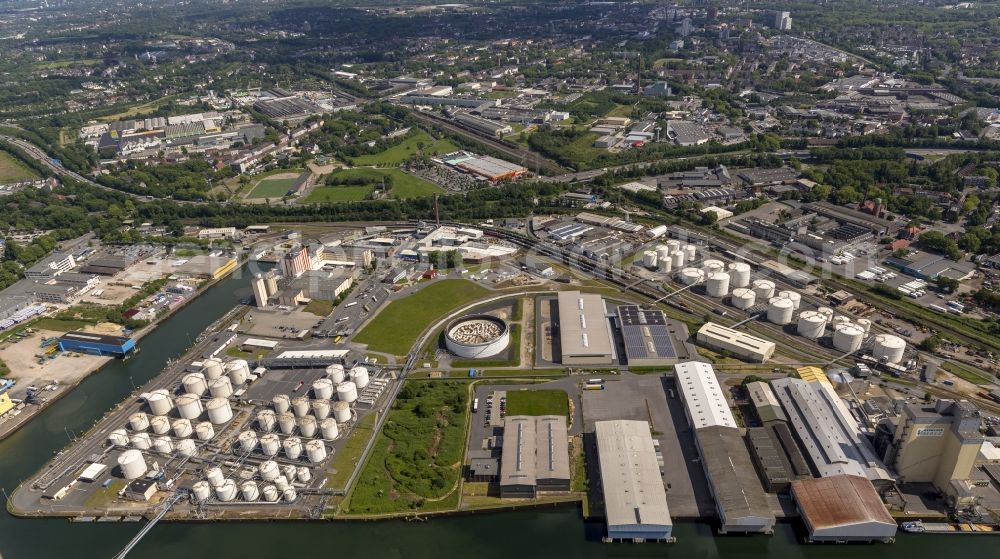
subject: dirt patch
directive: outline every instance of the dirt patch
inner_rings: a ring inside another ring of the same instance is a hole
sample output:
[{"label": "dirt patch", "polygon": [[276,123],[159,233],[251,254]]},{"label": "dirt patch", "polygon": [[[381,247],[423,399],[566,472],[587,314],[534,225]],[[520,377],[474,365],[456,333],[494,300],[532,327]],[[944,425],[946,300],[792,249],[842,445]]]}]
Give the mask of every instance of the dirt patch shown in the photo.
[{"label": "dirt patch", "polygon": [[108,362],[110,358],[67,352],[54,352],[55,357],[50,359],[41,345],[43,338],[59,337],[62,333],[48,330],[40,330],[18,341],[10,340],[0,344],[0,357],[11,370],[10,376],[19,382],[12,391],[12,397],[21,398],[29,385],[41,387],[52,382],[56,382],[62,385],[70,385],[78,383],[90,373]]}]

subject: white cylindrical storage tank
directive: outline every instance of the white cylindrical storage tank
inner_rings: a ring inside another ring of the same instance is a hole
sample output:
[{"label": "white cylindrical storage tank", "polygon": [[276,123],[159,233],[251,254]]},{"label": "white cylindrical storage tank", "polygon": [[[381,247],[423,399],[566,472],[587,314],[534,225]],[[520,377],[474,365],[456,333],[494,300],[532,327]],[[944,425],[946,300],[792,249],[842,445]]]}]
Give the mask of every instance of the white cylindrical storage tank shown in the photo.
[{"label": "white cylindrical storage tank", "polygon": [[327,453],[324,443],[320,440],[310,440],[306,445],[306,451],[309,461],[313,463],[319,463],[326,459]]},{"label": "white cylindrical storage tank", "polygon": [[752,282],[752,287],[756,295],[757,301],[766,301],[773,297],[775,288],[775,285],[772,281],[760,279]]},{"label": "white cylindrical storage tank", "polygon": [[222,485],[225,480],[225,476],[220,468],[216,466],[214,466],[207,469],[205,473],[207,480],[211,487],[216,488]]},{"label": "white cylindrical storage tank", "polygon": [[232,384],[228,377],[222,376],[210,382],[210,393],[213,398],[227,398],[232,395],[233,391]]},{"label": "white cylindrical storage tank", "polygon": [[251,453],[256,449],[258,442],[258,438],[255,432],[250,430],[248,430],[240,433],[238,437],[239,447],[242,452],[247,453]]},{"label": "white cylindrical storage tank", "polygon": [[681,269],[677,279],[684,285],[693,285],[701,282],[704,278],[704,271],[695,268],[690,267]]},{"label": "white cylindrical storage tank", "polygon": [[222,361],[216,358],[210,358],[205,361],[202,370],[207,380],[213,380],[222,376],[224,371]]},{"label": "white cylindrical storage tank", "polygon": [[309,399],[305,397],[297,397],[291,401],[291,406],[295,416],[300,418],[305,416],[308,414],[310,407]]},{"label": "white cylindrical storage tank", "polygon": [[791,323],[794,311],[794,304],[790,299],[779,297],[774,297],[769,300],[767,315],[768,320],[774,324],[783,325]]},{"label": "white cylindrical storage tank", "polygon": [[831,322],[832,326],[835,328],[839,326],[850,324],[851,322],[849,317],[842,315],[837,315],[839,316],[834,316]]},{"label": "white cylindrical storage tank", "polygon": [[278,465],[275,461],[269,460],[264,462],[260,465],[258,470],[260,475],[263,480],[270,482],[276,479],[280,474],[280,469]]},{"label": "white cylindrical storage tank", "polygon": [[265,456],[272,457],[277,455],[281,447],[281,442],[277,434],[269,433],[262,436],[259,440],[261,449]]},{"label": "white cylindrical storage tank", "polygon": [[297,497],[297,493],[294,487],[288,487],[282,491],[282,497],[284,501],[289,502],[294,502]]},{"label": "white cylindrical storage tank", "polygon": [[190,420],[197,419],[204,410],[200,397],[194,394],[186,394],[181,396],[177,400],[177,406],[179,417]]},{"label": "white cylindrical storage tank", "polygon": [[250,374],[249,364],[244,359],[237,359],[226,364],[225,368],[227,376],[230,380],[233,386],[239,386],[245,383]]},{"label": "white cylindrical storage tank", "polygon": [[661,273],[670,273],[673,268],[673,259],[669,256],[662,258],[658,258],[657,267],[657,271]]},{"label": "white cylindrical storage tank", "polygon": [[259,411],[256,417],[256,422],[259,430],[263,432],[272,432],[276,424],[276,415],[274,411],[269,409],[264,409]]},{"label": "white cylindrical storage tank", "polygon": [[834,313],[835,314],[833,309],[829,307],[821,306],[816,310],[825,317],[828,324],[833,324]]},{"label": "white cylindrical storage tank", "polygon": [[214,398],[209,401],[206,407],[207,409],[209,421],[216,425],[230,421],[233,417],[232,409],[228,400],[224,398]]},{"label": "white cylindrical storage tank", "polygon": [[657,261],[658,265],[662,260],[669,258],[670,252],[669,247],[665,244],[661,244],[656,246],[655,250],[657,255]]},{"label": "white cylindrical storage tank", "polygon": [[345,423],[351,420],[351,412],[349,403],[341,401],[333,402],[333,418],[339,423]]},{"label": "white cylindrical storage tank", "polygon": [[753,306],[756,301],[756,294],[752,289],[746,288],[738,288],[733,290],[731,300],[733,306],[740,309],[745,310]]},{"label": "white cylindrical storage tank", "polygon": [[289,412],[279,414],[277,422],[280,430],[282,434],[289,435],[292,433],[296,424],[295,416]]},{"label": "white cylindrical storage tank", "polygon": [[196,451],[196,446],[193,440],[189,439],[184,439],[177,442],[175,446],[176,450],[181,456],[190,457],[195,455]]},{"label": "white cylindrical storage tank", "polygon": [[283,478],[284,476],[289,483],[294,483],[297,471],[296,466],[292,465],[286,465],[282,467]]},{"label": "white cylindrical storage tank", "polygon": [[198,372],[196,373],[191,373],[183,377],[182,384],[185,393],[194,394],[200,396],[204,395],[207,390],[207,382],[204,374]]},{"label": "white cylindrical storage tank", "polygon": [[695,245],[691,244],[686,244],[683,249],[687,261],[692,261],[696,258],[697,254],[697,249]]},{"label": "white cylindrical storage tank", "polygon": [[685,252],[681,251],[674,252],[670,255],[672,266],[675,270],[685,265],[687,260]]},{"label": "white cylindrical storage tank", "polygon": [[257,483],[251,480],[249,480],[242,483],[240,487],[243,500],[250,502],[257,501],[260,495]]},{"label": "white cylindrical storage tank", "polygon": [[147,466],[142,454],[139,450],[131,449],[125,451],[119,456],[117,460],[123,476],[129,480],[137,479],[145,475],[147,471]]},{"label": "white cylindrical storage tank", "polygon": [[320,428],[323,439],[330,440],[337,439],[339,432],[335,418],[327,418],[320,423]]},{"label": "white cylindrical storage tank", "polygon": [[318,420],[326,419],[329,415],[331,410],[331,402],[328,400],[316,400],[311,403],[313,412],[313,416]]},{"label": "white cylindrical storage tank", "polygon": [[284,491],[286,489],[290,486],[289,480],[282,474],[275,479],[274,482],[275,487],[280,491]]},{"label": "white cylindrical storage tank", "polygon": [[731,278],[731,285],[734,287],[747,287],[750,283],[751,269],[750,265],[744,262],[736,262],[729,265],[729,271]]},{"label": "white cylindrical storage tank", "polygon": [[289,437],[282,442],[284,452],[287,458],[292,460],[296,460],[301,456],[302,448],[301,439],[297,437]]},{"label": "white cylindrical storage tank", "polygon": [[328,378],[323,377],[313,382],[312,388],[315,398],[320,399],[328,400],[332,399],[334,390],[334,383]]},{"label": "white cylindrical storage tank", "polygon": [[369,373],[368,369],[362,366],[356,366],[351,369],[351,380],[359,391],[363,389],[369,384]]},{"label": "white cylindrical storage tank", "polygon": [[906,346],[905,340],[897,336],[889,334],[881,334],[875,337],[875,343],[873,349],[873,356],[880,361],[897,364],[903,359]]},{"label": "white cylindrical storage tank", "polygon": [[800,306],[801,302],[801,296],[798,292],[787,290],[778,292],[778,297],[786,298],[792,301],[794,310],[798,310]]},{"label": "white cylindrical storage tank", "polygon": [[343,365],[339,364],[332,364],[326,367],[326,372],[327,378],[330,378],[334,385],[338,384],[345,380],[345,370]]},{"label": "white cylindrical storage tank", "polygon": [[349,381],[345,381],[337,386],[337,394],[338,400],[350,403],[352,403],[356,401],[358,397],[357,388],[353,382]]},{"label": "white cylindrical storage tank", "polygon": [[846,353],[857,351],[860,347],[864,338],[864,332],[862,328],[856,325],[850,324],[840,324],[835,327],[832,340],[835,348],[839,351]]},{"label": "white cylindrical storage tank", "polygon": [[131,446],[135,449],[143,450],[147,450],[151,448],[152,444],[151,438],[148,433],[137,433],[131,436],[130,439]]},{"label": "white cylindrical storage tank", "polygon": [[275,486],[269,484],[264,486],[261,492],[261,495],[264,501],[273,503],[279,500],[280,495]]},{"label": "white cylindrical storage tank", "polygon": [[672,239],[666,241],[666,245],[668,250],[671,255],[682,250],[681,248],[681,244],[679,240]]},{"label": "white cylindrical storage tank", "polygon": [[867,336],[869,334],[872,323],[870,319],[861,318],[856,321],[856,324],[861,327],[864,331]]},{"label": "white cylindrical storage tank", "polygon": [[215,435],[214,429],[213,425],[209,422],[199,422],[195,429],[195,433],[197,438],[202,441],[207,441],[212,439]]},{"label": "white cylindrical storage tank", "polygon": [[707,259],[702,264],[702,269],[706,274],[706,276],[714,273],[721,272],[725,270],[725,265],[722,261],[715,259]]},{"label": "white cylindrical storage tank", "polygon": [[288,396],[284,394],[279,394],[274,397],[272,401],[273,406],[276,413],[281,414],[289,411],[290,407],[290,400]]},{"label": "white cylindrical storage tank", "polygon": [[657,259],[657,253],[654,251],[644,251],[642,255],[642,262],[644,267],[652,269],[656,267]]},{"label": "white cylindrical storage tank", "polygon": [[226,479],[220,486],[216,487],[216,497],[223,502],[230,502],[235,500],[238,492],[236,482],[231,479]]},{"label": "white cylindrical storage tank", "polygon": [[195,501],[202,502],[208,499],[211,495],[211,487],[207,481],[199,480],[192,485],[192,494]]},{"label": "white cylindrical storage tank", "polygon": [[154,434],[161,435],[168,433],[171,427],[169,418],[165,416],[154,416],[150,421],[150,425]]},{"label": "white cylindrical storage tank", "polygon": [[311,437],[315,436],[317,428],[317,420],[312,416],[305,416],[298,419],[297,424],[299,431],[302,436],[311,438]]},{"label": "white cylindrical storage tank", "polygon": [[825,331],[826,323],[825,317],[821,314],[815,311],[804,311],[798,316],[797,328],[798,334],[804,337],[815,340],[822,336]]},{"label": "white cylindrical storage tank", "polygon": [[297,467],[297,479],[304,483],[308,483],[311,479],[311,473],[310,469],[303,466]]},{"label": "white cylindrical storage tank", "polygon": [[167,415],[173,407],[173,403],[169,393],[164,389],[153,391],[147,398],[147,403],[152,413],[156,415]]},{"label": "white cylindrical storage tank", "polygon": [[113,446],[121,448],[128,446],[130,441],[127,431],[124,429],[116,429],[109,434],[108,438],[108,442]]},{"label": "white cylindrical storage tank", "polygon": [[193,429],[190,420],[184,418],[173,421],[172,427],[175,437],[180,438],[187,438],[191,436]]},{"label": "white cylindrical storage tank", "polygon": [[145,431],[151,426],[147,415],[142,412],[136,412],[130,416],[129,421],[130,426],[133,431]]},{"label": "white cylindrical storage tank", "polygon": [[707,294],[712,297],[720,298],[724,297],[728,294],[730,281],[730,276],[727,272],[719,271],[709,275],[707,280],[706,287]]},{"label": "white cylindrical storage tank", "polygon": [[162,436],[156,437],[153,441],[153,449],[158,452],[165,454],[169,454],[173,453],[174,449],[173,443],[169,437]]}]

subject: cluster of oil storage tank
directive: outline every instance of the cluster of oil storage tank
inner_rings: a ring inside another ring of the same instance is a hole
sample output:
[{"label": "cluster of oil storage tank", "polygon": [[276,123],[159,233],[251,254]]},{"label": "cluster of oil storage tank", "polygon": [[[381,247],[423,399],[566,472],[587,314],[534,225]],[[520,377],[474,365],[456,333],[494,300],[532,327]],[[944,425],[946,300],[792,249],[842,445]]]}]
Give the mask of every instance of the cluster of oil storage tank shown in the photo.
[{"label": "cluster of oil storage tank", "polygon": [[237,480],[226,476],[220,467],[211,466],[204,470],[205,478],[194,483],[191,490],[193,500],[200,503],[207,501],[213,497],[221,502],[233,502],[239,499],[246,502],[265,503],[294,502],[298,496],[296,486],[306,484],[312,479],[311,470],[304,466],[287,465],[283,466],[272,460],[267,460],[258,465],[252,479]]},{"label": "cluster of oil storage tank", "polygon": [[[707,259],[702,262],[700,267],[689,266],[679,270],[677,278],[683,285],[692,285],[704,282],[706,293],[710,296],[716,298],[723,298],[729,294],[731,288],[735,290],[740,290],[740,296],[734,304],[738,305],[747,303],[747,294],[745,290],[750,284],[751,269],[750,265],[744,262],[734,262],[727,265],[722,261],[714,259]],[[747,308],[755,303],[751,300],[746,306],[741,308]]]},{"label": "cluster of oil storage tank", "polygon": [[663,273],[669,273],[673,270],[679,269],[696,258],[697,252],[695,245],[688,244],[682,245],[679,240],[669,240],[662,244],[656,245],[655,249],[644,251],[642,255],[642,265],[648,269],[657,271]]}]

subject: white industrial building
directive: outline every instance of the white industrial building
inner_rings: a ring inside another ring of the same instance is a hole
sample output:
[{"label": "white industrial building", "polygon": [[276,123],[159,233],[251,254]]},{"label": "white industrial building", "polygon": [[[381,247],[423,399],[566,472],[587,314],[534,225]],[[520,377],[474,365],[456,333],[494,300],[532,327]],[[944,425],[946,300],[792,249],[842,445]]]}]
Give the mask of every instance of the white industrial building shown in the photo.
[{"label": "white industrial building", "polygon": [[561,347],[561,362],[565,365],[611,365],[614,361],[615,355],[610,326],[603,298],[597,294],[582,293],[578,291],[565,291],[558,294],[558,323]]},{"label": "white industrial building", "polygon": [[885,508],[879,495],[870,481],[863,477],[847,475],[838,475],[830,477],[792,481],[791,488],[793,498],[809,533],[808,542],[871,542],[875,541],[892,542],[897,530],[897,523]]},{"label": "white industrial building", "polygon": [[605,503],[608,538],[614,540],[672,540],[672,524],[663,483],[648,422],[628,420],[597,421],[595,425],[601,477]]},{"label": "white industrial building", "polygon": [[725,350],[732,355],[751,362],[764,362],[772,357],[776,348],[775,343],[711,322],[707,322],[698,330],[696,339],[700,343],[713,350]]},{"label": "white industrial building", "polygon": [[860,476],[870,480],[891,480],[890,475],[862,433],[858,423],[827,380],[808,381],[796,378],[782,378],[771,381],[771,385],[783,407],[802,444],[802,448],[820,477],[843,475]]}]

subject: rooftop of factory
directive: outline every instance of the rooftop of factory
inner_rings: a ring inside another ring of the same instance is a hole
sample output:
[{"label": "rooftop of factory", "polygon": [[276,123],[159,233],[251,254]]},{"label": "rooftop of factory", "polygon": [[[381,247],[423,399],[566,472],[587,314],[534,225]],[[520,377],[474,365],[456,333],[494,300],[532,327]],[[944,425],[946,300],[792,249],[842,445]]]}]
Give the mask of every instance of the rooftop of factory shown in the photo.
[{"label": "rooftop of factory", "polygon": [[662,479],[648,422],[627,420],[597,421],[595,427],[605,505],[608,524],[625,526],[639,524],[667,526],[672,524]]},{"label": "rooftop of factory", "polygon": [[774,517],[769,503],[761,485],[745,444],[737,428],[715,425],[696,430],[697,441],[702,453],[702,460],[712,486],[714,496],[724,524],[738,521],[742,518],[770,519],[772,525]]},{"label": "rooftop of factory", "polygon": [[677,386],[680,391],[694,430],[712,426],[737,427],[737,424],[716,376],[714,368],[708,363],[689,361],[676,364],[674,368]]},{"label": "rooftop of factory", "polygon": [[613,351],[604,302],[601,295],[571,291],[563,291],[558,294],[559,322],[561,349],[563,355],[610,355]]},{"label": "rooftop of factory", "polygon": [[535,486],[539,480],[557,479],[570,480],[566,418],[562,416],[508,416],[505,421],[500,474],[500,486]]},{"label": "rooftop of factory", "polygon": [[791,485],[793,495],[805,522],[814,529],[820,529],[874,523],[896,526],[896,522],[886,509],[871,482],[863,476],[845,475],[837,475],[828,477],[792,481]]},{"label": "rooftop of factory", "polygon": [[625,351],[629,360],[665,359],[677,358],[677,353],[670,336],[664,312],[654,309],[642,309],[635,305],[622,305],[617,308],[617,315],[625,347]]}]

